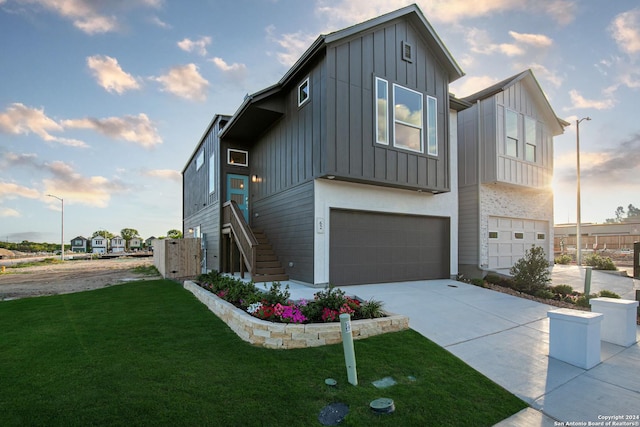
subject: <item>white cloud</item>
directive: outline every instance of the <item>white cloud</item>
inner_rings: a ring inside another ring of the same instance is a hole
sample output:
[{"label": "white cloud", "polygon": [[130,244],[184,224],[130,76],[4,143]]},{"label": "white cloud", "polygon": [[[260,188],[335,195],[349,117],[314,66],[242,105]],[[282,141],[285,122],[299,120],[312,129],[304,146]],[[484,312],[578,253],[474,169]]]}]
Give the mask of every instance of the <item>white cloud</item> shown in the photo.
[{"label": "white cloud", "polygon": [[187,52],[195,52],[202,56],[206,56],[207,52],[206,48],[211,42],[211,37],[205,36],[197,40],[191,40],[188,38],[186,38],[176,44],[180,47],[179,48]]},{"label": "white cloud", "polygon": [[302,55],[305,51],[313,42],[318,36],[300,31],[295,33],[276,35],[274,26],[270,26],[265,29],[269,40],[277,44],[283,51],[275,53],[277,60],[282,64],[289,67],[293,65]]},{"label": "white cloud", "polygon": [[513,31],[509,31],[509,35],[518,42],[540,48],[552,46],[553,42],[549,37],[541,34],[520,33]]},{"label": "white cloud", "polygon": [[246,64],[238,63],[229,64],[221,58],[215,57],[210,60],[220,71],[224,73],[225,77],[237,83],[241,82],[246,78],[247,70]]},{"label": "white cloud", "polygon": [[59,132],[63,131],[63,127],[44,113],[44,109],[30,108],[21,103],[15,103],[10,106],[2,113],[0,113],[0,132],[17,135],[26,135],[33,133],[37,135],[46,142],[56,142],[65,145],[76,147],[88,147],[85,143],[78,140],[54,136],[49,132]]},{"label": "white cloud", "polygon": [[[52,179],[43,179],[42,181],[44,188],[43,194],[56,194],[63,198],[67,204],[79,204],[103,208],[108,206],[112,194],[119,193],[127,191],[126,186],[119,182],[111,180],[101,176],[83,176],[75,171],[71,165],[58,161],[44,164],[44,168],[54,175]],[[57,200],[48,198],[47,203],[51,206],[55,206]]]},{"label": "white cloud", "polygon": [[163,21],[157,16],[156,17],[155,15],[150,18],[150,22],[151,22],[155,25],[161,28],[167,29],[171,29],[172,27],[171,25]]},{"label": "white cloud", "polygon": [[609,28],[613,37],[622,51],[630,55],[640,53],[640,9],[635,9],[617,15],[612,22]]},{"label": "white cloud", "polygon": [[[14,0],[15,2],[42,8],[57,14],[61,17],[72,21],[74,26],[80,30],[88,34],[97,34],[115,31],[119,28],[119,23],[115,13],[122,11],[123,6],[120,2],[110,1],[112,2],[89,0]],[[127,8],[138,7],[149,8],[161,8],[162,2],[158,0],[130,0],[126,4]],[[110,8],[113,13],[106,11]]]},{"label": "white cloud", "polygon": [[204,101],[207,97],[207,89],[210,83],[201,76],[196,65],[192,63],[186,65],[174,67],[165,75],[158,77],[152,77],[152,79],[162,84],[161,90],[189,100]]},{"label": "white cloud", "polygon": [[470,76],[456,82],[452,84],[452,91],[456,97],[461,98],[471,95],[488,87],[492,85],[498,81],[494,78],[489,76]]},{"label": "white cloud", "polygon": [[129,115],[121,117],[111,117],[102,119],[92,118],[65,120],[62,123],[65,127],[81,129],[90,129],[100,133],[111,138],[124,140],[136,143],[147,148],[160,144],[162,140],[158,134],[154,124],[145,113],[141,113],[136,116]]},{"label": "white cloud", "polygon": [[42,195],[36,190],[14,183],[10,182],[0,182],[0,198],[8,198],[21,197],[25,198],[34,199],[38,198]]},{"label": "white cloud", "polygon": [[609,98],[601,100],[590,100],[583,97],[577,90],[574,89],[569,92],[571,100],[573,105],[567,110],[576,109],[583,109],[592,108],[598,110],[612,109],[615,104],[614,100]]},{"label": "white cloud", "polygon": [[[470,19],[516,10],[538,10],[557,22],[564,25],[574,20],[576,8],[574,0],[547,0],[543,2],[536,0],[476,0],[472,2],[468,0],[418,0],[417,3],[429,21],[436,21],[450,23],[456,23],[466,19]],[[342,0],[338,1],[318,0],[316,9],[317,13],[324,15],[323,19],[328,20],[334,28],[337,28],[363,21],[405,6],[411,2],[404,0]]]},{"label": "white cloud", "polygon": [[141,87],[134,77],[122,70],[116,59],[108,56],[101,55],[87,56],[87,65],[91,70],[99,85],[109,92],[114,92],[121,94],[128,90],[138,89]]},{"label": "white cloud", "polygon": [[19,217],[21,216],[19,212],[13,209],[9,208],[4,208],[0,207],[0,217]]},{"label": "white cloud", "polygon": [[155,169],[153,170],[143,170],[142,173],[145,176],[156,178],[165,179],[177,182],[179,182],[182,180],[182,176],[180,172],[176,170],[166,169]]}]

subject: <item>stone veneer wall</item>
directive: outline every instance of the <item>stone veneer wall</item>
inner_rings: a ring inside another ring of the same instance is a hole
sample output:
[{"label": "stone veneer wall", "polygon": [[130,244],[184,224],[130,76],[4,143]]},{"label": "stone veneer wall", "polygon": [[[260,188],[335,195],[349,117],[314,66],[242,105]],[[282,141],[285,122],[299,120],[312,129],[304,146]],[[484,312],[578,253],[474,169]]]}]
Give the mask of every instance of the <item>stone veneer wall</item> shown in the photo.
[{"label": "stone veneer wall", "polygon": [[[341,343],[341,327],[339,322],[307,324],[297,324],[275,323],[259,319],[252,316],[228,302],[223,300],[191,281],[185,281],[183,286],[192,293],[235,332],[241,339],[252,344],[274,349],[287,349],[313,347]],[[387,317],[374,319],[356,320],[351,322],[353,338],[360,339],[388,332],[393,332],[409,329],[409,317],[402,315],[388,315]]]}]

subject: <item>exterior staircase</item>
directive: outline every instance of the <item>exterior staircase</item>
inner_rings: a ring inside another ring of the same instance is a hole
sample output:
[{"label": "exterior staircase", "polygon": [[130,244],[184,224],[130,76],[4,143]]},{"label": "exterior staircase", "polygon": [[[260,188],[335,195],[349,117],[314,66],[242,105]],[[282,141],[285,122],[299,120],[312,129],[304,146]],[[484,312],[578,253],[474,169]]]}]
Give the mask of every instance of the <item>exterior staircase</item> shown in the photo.
[{"label": "exterior staircase", "polygon": [[277,257],[265,233],[259,230],[253,230],[253,233],[258,243],[257,248],[255,273],[252,277],[252,281],[256,283],[263,282],[285,281],[289,280],[289,278]]}]

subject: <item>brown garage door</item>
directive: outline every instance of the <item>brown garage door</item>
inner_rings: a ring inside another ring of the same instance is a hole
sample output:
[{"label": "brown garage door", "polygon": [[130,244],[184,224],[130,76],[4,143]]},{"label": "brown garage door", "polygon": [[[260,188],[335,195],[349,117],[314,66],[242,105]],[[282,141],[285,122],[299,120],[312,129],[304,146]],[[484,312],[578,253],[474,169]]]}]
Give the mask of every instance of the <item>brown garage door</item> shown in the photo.
[{"label": "brown garage door", "polygon": [[359,284],[449,278],[450,228],[449,218],[424,216],[390,214],[371,212],[332,209],[330,216],[330,282],[335,285]]}]

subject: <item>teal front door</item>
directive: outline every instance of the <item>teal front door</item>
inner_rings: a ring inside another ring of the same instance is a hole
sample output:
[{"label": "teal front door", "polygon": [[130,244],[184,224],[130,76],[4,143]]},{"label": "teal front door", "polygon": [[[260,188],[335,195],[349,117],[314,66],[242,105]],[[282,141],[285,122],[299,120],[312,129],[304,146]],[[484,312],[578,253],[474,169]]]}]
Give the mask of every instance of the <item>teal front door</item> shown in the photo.
[{"label": "teal front door", "polygon": [[232,174],[227,174],[227,198],[236,202],[239,208],[243,214],[247,223],[249,222],[248,189],[249,185],[248,176]]}]

